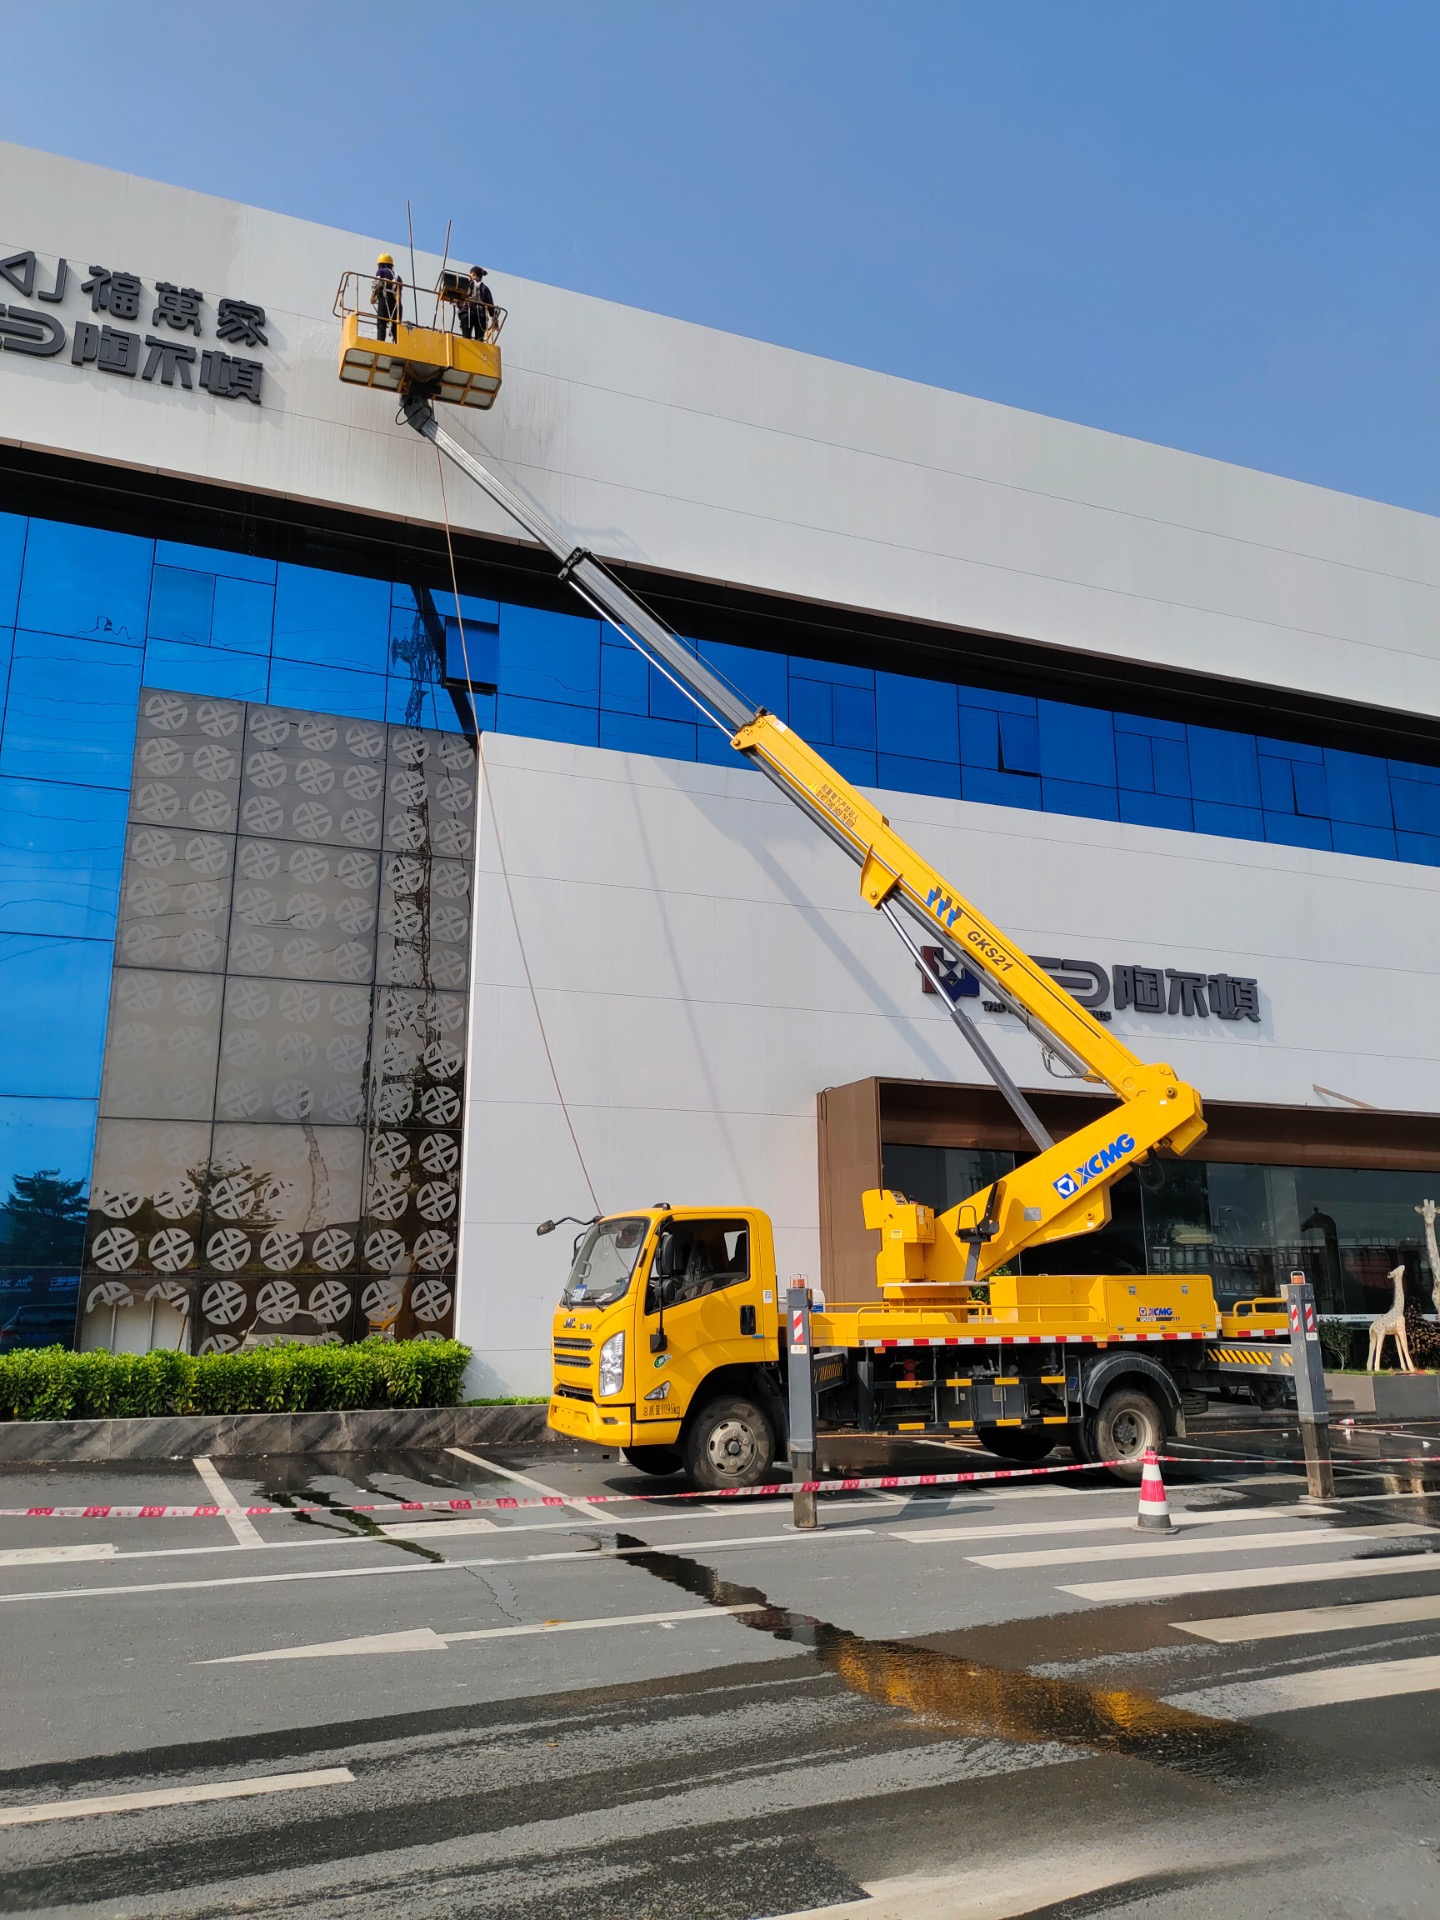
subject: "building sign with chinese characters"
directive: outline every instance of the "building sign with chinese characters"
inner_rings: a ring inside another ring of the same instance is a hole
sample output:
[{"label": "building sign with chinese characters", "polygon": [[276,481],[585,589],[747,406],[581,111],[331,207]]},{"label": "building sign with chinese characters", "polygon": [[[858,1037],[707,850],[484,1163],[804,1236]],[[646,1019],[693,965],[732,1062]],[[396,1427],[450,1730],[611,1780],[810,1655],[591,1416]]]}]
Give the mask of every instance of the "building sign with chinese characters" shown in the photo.
[{"label": "building sign with chinese characters", "polygon": [[[1261,1020],[1258,981],[1253,977],[1216,972],[1115,963],[1109,970],[1093,961],[1033,955],[1035,963],[1098,1018],[1109,1021],[1108,1000],[1115,1009],[1142,1013],[1256,1022]],[[921,949],[938,976],[951,1002],[981,995],[980,979],[935,946]],[[1002,1002],[983,1001],[987,1011],[1006,1012]],[[921,973],[923,992],[935,993],[938,989]]]},{"label": "building sign with chinese characters", "polygon": [[[91,263],[85,278],[62,257],[52,270],[42,268],[33,250],[0,258],[0,294],[12,289],[22,300],[0,300],[0,348],[6,353],[54,360],[67,352],[71,366],[189,391],[201,390],[221,399],[261,403],[264,362],[239,349],[268,348],[265,308],[247,300],[222,295],[212,304],[200,289],[161,280],[149,286],[133,273]],[[65,317],[54,311],[68,300],[88,300],[89,319],[75,319],[68,335]]]}]

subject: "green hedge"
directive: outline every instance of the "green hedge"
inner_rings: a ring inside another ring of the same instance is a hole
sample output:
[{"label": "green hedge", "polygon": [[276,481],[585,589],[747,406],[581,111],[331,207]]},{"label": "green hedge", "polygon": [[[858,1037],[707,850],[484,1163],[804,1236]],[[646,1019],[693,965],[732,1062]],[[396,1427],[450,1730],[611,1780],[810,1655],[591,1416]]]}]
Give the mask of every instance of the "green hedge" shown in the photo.
[{"label": "green hedge", "polygon": [[471,1349],[455,1340],[390,1342],[372,1338],[349,1346],[264,1346],[248,1352],[195,1357],[167,1350],[140,1355],[73,1351],[60,1347],[16,1350],[0,1356],[0,1420],[40,1420],[457,1405]]}]

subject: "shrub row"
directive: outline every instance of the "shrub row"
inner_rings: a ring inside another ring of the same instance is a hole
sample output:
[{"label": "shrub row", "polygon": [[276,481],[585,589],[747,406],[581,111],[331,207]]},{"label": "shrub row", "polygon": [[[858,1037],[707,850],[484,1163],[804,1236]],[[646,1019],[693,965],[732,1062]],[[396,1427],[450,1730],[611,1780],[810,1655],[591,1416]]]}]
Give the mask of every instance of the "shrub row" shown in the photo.
[{"label": "shrub row", "polygon": [[16,1350],[0,1356],[0,1420],[40,1420],[457,1405],[471,1349],[456,1340],[392,1342],[370,1339],[349,1346],[264,1346],[248,1352],[197,1357],[171,1351],[155,1351],[143,1355],[72,1351],[61,1347]]}]

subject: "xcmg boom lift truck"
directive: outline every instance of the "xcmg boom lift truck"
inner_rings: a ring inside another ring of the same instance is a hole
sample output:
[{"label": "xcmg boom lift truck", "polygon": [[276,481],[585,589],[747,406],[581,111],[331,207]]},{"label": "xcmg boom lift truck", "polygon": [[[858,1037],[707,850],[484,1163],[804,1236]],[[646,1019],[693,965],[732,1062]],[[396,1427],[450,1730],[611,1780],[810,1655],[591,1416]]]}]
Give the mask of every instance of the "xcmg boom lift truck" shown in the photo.
[{"label": "xcmg boom lift truck", "polygon": [[[436,423],[434,402],[488,407],[500,388],[499,345],[459,339],[451,328],[403,326],[395,346],[369,339],[349,275],[336,304],[344,321],[340,377],[398,393],[401,416],[561,562],[561,577],[731,737],[731,744],[857,865],[862,899],[886,918],[1034,1142],[1034,1157],[944,1214],[887,1189],[855,1195],[867,1228],[880,1232],[875,1302],[809,1309],[792,1327],[781,1295],[769,1217],[755,1207],[643,1205],[583,1223],[553,1324],[552,1428],[620,1452],[644,1473],[686,1472],[702,1488],[759,1485],[787,1444],[790,1353],[805,1351],[820,1434],[972,1436],[1004,1459],[1037,1462],[1063,1440],[1079,1457],[1126,1475],[1184,1425],[1185,1405],[1232,1375],[1292,1397],[1293,1363],[1285,1301],[1259,1298],[1220,1311],[1209,1276],[1015,1273],[1018,1256],[1106,1225],[1112,1185],[1153,1154],[1185,1154],[1205,1132],[1200,1096],[1167,1065],[1142,1062],[894,831],[886,817],[779,718],[746,702],[588,553],[572,544]],[[1109,1093],[1116,1102],[1070,1136],[1055,1142],[967,1012],[944,991],[936,948],[968,967],[1067,1073]]]}]

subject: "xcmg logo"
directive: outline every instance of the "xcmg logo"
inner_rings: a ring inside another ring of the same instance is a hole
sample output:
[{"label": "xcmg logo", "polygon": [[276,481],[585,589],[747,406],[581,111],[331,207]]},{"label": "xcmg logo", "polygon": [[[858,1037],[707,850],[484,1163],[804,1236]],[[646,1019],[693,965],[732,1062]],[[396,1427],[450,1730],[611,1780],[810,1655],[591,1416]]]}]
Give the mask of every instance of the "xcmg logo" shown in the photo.
[{"label": "xcmg logo", "polygon": [[1135,1147],[1135,1140],[1127,1133],[1119,1136],[1088,1159],[1071,1174],[1063,1175],[1053,1182],[1054,1191],[1063,1199],[1069,1199],[1092,1180],[1133,1151]]},{"label": "xcmg logo", "polygon": [[930,890],[925,903],[928,910],[932,911],[939,922],[948,929],[952,927],[961,910],[959,904],[937,887]]}]

